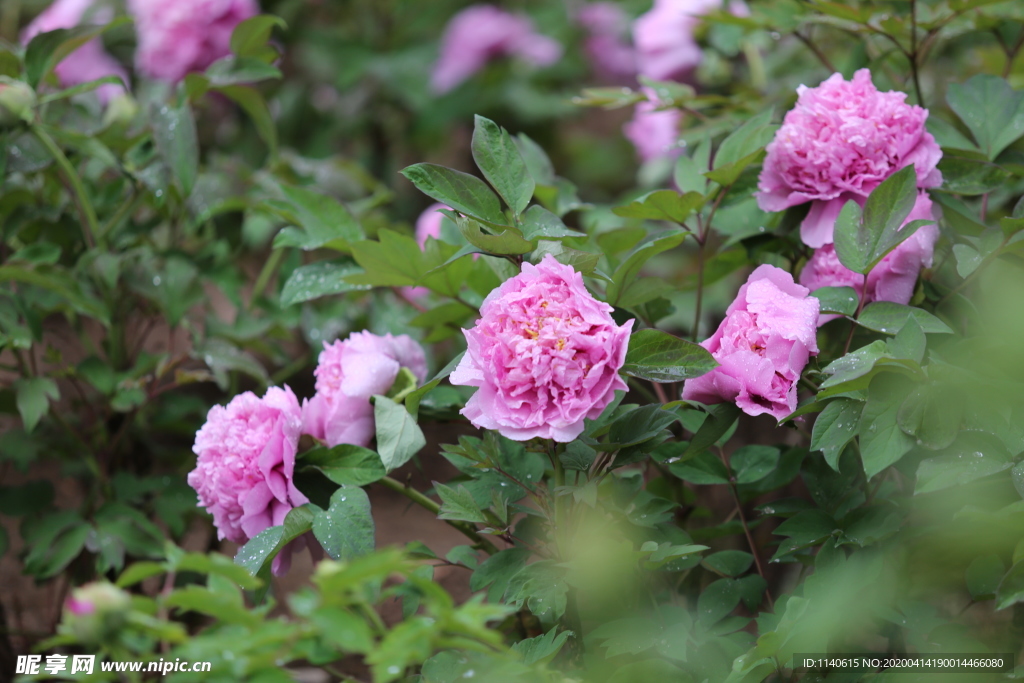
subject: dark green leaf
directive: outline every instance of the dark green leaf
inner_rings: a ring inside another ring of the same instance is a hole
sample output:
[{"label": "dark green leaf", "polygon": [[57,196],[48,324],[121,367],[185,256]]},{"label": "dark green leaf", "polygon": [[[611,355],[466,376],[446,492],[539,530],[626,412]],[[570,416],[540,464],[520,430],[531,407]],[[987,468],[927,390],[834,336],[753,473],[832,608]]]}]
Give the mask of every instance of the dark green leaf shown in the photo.
[{"label": "dark green leaf", "polygon": [[714,444],[721,437],[736,423],[740,413],[739,407],[732,403],[722,403],[708,406],[707,407],[708,416],[698,429],[686,450],[681,457],[684,461],[689,456],[700,452]]},{"label": "dark green leaf", "polygon": [[870,194],[862,210],[852,200],[844,206],[836,222],[834,235],[836,252],[841,263],[854,272],[866,274],[887,254],[926,222],[914,221],[904,226],[904,222],[911,211],[917,198],[916,173],[913,165],[909,165],[891,176],[883,182]]},{"label": "dark green leaf", "polygon": [[534,192],[535,182],[514,141],[508,133],[492,121],[478,115],[474,119],[475,124],[471,147],[474,160],[486,179],[497,191],[516,215],[521,214],[529,204]]},{"label": "dark green leaf", "polygon": [[372,450],[349,444],[341,444],[332,448],[322,447],[315,448],[301,455],[297,462],[298,466],[316,468],[332,481],[340,485],[351,486],[364,486],[385,477],[386,472],[380,456]]},{"label": "dark green leaf", "polygon": [[698,621],[706,626],[717,623],[730,613],[739,603],[742,597],[736,581],[732,579],[724,578],[712,583],[700,593],[697,604]]},{"label": "dark green leaf", "polygon": [[661,404],[651,404],[631,411],[617,418],[611,425],[609,433],[609,442],[623,447],[640,443],[652,439],[678,419],[677,415],[669,410],[663,410]]},{"label": "dark green leaf", "polygon": [[944,323],[932,314],[922,309],[887,301],[879,301],[868,304],[857,319],[858,324],[869,329],[891,335],[898,333],[911,316],[919,325],[924,333],[952,333],[951,329]]},{"label": "dark green leaf", "polygon": [[969,196],[985,194],[1002,186],[1010,179],[1011,174],[1001,167],[993,163],[959,156],[947,155],[938,163],[938,168],[941,172],[943,177],[943,184],[941,189],[946,192]]},{"label": "dark green leaf", "polygon": [[671,473],[689,483],[704,485],[720,485],[729,483],[729,471],[722,462],[708,451],[704,451],[689,459],[681,462],[671,462],[669,466]]},{"label": "dark green leaf", "polygon": [[550,240],[571,237],[587,237],[584,233],[569,229],[560,218],[553,213],[538,205],[533,205],[523,214],[521,228],[524,239],[534,241],[539,239]]},{"label": "dark green leaf", "polygon": [[967,568],[965,576],[966,584],[973,600],[988,600],[994,598],[1000,583],[1006,571],[1006,567],[998,555],[991,554],[974,558]]},{"label": "dark green leaf", "polygon": [[26,80],[34,88],[62,61],[82,46],[108,30],[120,27],[130,22],[125,16],[103,25],[91,25],[40,33],[32,38],[25,50],[25,68]]},{"label": "dark green leaf", "polygon": [[753,555],[747,552],[735,550],[727,550],[711,554],[704,558],[702,563],[705,567],[725,576],[735,577],[740,575],[747,571],[751,566],[754,560]]},{"label": "dark green leaf", "polygon": [[898,411],[909,392],[908,384],[905,378],[895,375],[883,374],[877,376],[871,381],[859,428],[861,453],[865,474],[869,479],[900,460],[913,446],[913,440],[900,429],[897,420]]},{"label": "dark green leaf", "polygon": [[827,463],[835,470],[839,471],[838,462],[844,448],[857,433],[863,408],[863,402],[845,398],[839,398],[829,403],[818,417],[813,428],[810,449],[821,450]]},{"label": "dark green leaf", "polygon": [[154,141],[161,157],[179,186],[183,197],[189,197],[195,184],[199,170],[199,152],[196,126],[189,103],[185,102],[175,107],[166,104],[153,106],[150,117]]},{"label": "dark green leaf", "polygon": [[349,245],[365,238],[362,229],[345,206],[330,196],[302,187],[280,184],[280,190],[285,198],[285,202],[268,202],[269,207],[298,228],[287,228],[279,233],[274,242],[274,247],[294,246],[308,251],[326,246],[337,249],[347,249]]},{"label": "dark green leaf", "polygon": [[474,571],[470,579],[470,590],[477,591],[492,586],[488,593],[488,601],[493,602],[499,601],[504,594],[511,578],[525,566],[531,555],[530,551],[524,548],[513,548],[503,550],[488,558]]},{"label": "dark green leaf", "polygon": [[341,263],[330,261],[321,261],[316,263],[305,265],[295,269],[283,286],[280,299],[281,306],[288,306],[326,296],[350,291],[371,289],[372,285],[359,285],[348,282],[345,278],[363,271],[359,267],[348,263]]},{"label": "dark green leaf", "polygon": [[480,508],[475,502],[472,495],[461,485],[456,489],[435,482],[435,489],[438,495],[443,501],[438,515],[438,519],[469,521],[467,522],[481,523],[485,522],[486,518]]},{"label": "dark green leaf", "polygon": [[515,255],[528,253],[534,248],[532,243],[524,239],[519,231],[513,228],[508,228],[500,232],[485,233],[479,221],[458,217],[457,222],[464,237],[473,245],[487,253],[499,255]]},{"label": "dark green leaf", "polygon": [[31,377],[18,380],[15,384],[16,390],[16,403],[23,422],[25,431],[30,433],[49,409],[49,402],[60,399],[60,393],[57,385],[53,379],[42,377]]},{"label": "dark green leaf", "polygon": [[316,513],[311,526],[314,535],[329,556],[334,559],[347,560],[372,552],[374,548],[374,523],[371,513],[370,502],[365,491],[358,487],[346,486],[339,489],[332,495],[330,505],[327,510]]},{"label": "dark green leaf", "polygon": [[859,298],[857,292],[851,287],[821,287],[810,294],[820,300],[820,314],[837,314],[847,316],[854,316],[857,310]]},{"label": "dark green leaf", "polygon": [[778,464],[780,456],[779,450],[773,447],[756,445],[748,445],[740,448],[729,457],[730,467],[735,474],[736,484],[749,484],[765,478],[773,471]]},{"label": "dark green leaf", "polygon": [[477,177],[434,164],[420,163],[408,167],[401,172],[407,178],[422,192],[439,202],[447,205],[459,212],[486,222],[501,225],[505,224],[505,218],[498,198],[484,182]]},{"label": "dark green leaf", "polygon": [[702,376],[719,365],[707,350],[696,344],[655,329],[645,329],[633,333],[630,338],[625,364],[622,369],[628,375],[656,382],[675,382]]}]

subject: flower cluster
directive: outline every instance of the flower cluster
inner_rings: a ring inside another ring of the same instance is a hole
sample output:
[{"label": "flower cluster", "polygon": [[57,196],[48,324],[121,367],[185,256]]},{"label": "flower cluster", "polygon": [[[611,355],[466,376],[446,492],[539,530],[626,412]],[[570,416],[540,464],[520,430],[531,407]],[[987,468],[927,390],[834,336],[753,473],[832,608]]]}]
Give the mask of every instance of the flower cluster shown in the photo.
[{"label": "flower cluster", "polygon": [[585,43],[585,49],[597,73],[608,79],[614,79],[632,76],[636,73],[636,56],[632,46],[624,39],[629,30],[629,22],[625,13],[618,4],[606,1],[586,4],[577,12],[576,19],[588,34]]},{"label": "flower cluster", "polygon": [[548,254],[538,265],[524,264],[521,273],[502,284],[485,299],[474,329],[464,330],[469,349],[450,378],[451,384],[480,387],[461,412],[477,427],[496,430],[509,439],[549,438],[561,442],[573,441],[583,430],[585,418],[596,418],[613,399],[615,391],[627,389],[618,372],[625,360],[632,320],[620,326],[610,317],[611,306],[595,300],[584,286],[581,274]]},{"label": "flower cluster", "polygon": [[911,164],[915,167],[919,188],[937,187],[943,181],[936,167],[942,152],[932,136],[925,129],[928,110],[905,103],[906,94],[893,91],[880,93],[872,83],[870,70],[860,69],[849,82],[837,73],[815,88],[798,87],[799,98],[795,108],[786,114],[783,125],[767,148],[767,155],[759,182],[758,203],[764,211],[778,211],[811,201],[810,210],[801,227],[801,235],[804,243],[816,248],[831,242],[834,223],[843,205],[851,199],[861,202],[882,182],[897,171]]},{"label": "flower cluster", "polygon": [[561,57],[562,49],[559,43],[548,37],[536,32],[532,23],[528,18],[511,14],[493,6],[487,5],[474,5],[461,11],[450,20],[442,36],[440,57],[434,67],[431,82],[433,90],[438,93],[448,92],[479,71],[494,58],[513,56],[538,66],[549,66]]},{"label": "flower cluster", "polygon": [[726,317],[712,336],[701,344],[719,362],[719,367],[700,377],[685,382],[682,398],[706,403],[732,402],[749,415],[769,414],[780,420],[794,411],[797,405],[797,382],[810,357],[817,354],[816,330],[820,301],[810,296],[807,288],[795,283],[788,272],[770,265],[762,265],[751,274],[726,312]]},{"label": "flower cluster", "polygon": [[189,72],[204,70],[215,61],[229,54],[231,34],[239,23],[259,13],[257,0],[177,0],[170,2],[163,0],[128,0],[129,11],[133,14],[138,35],[137,66],[142,73],[151,78],[173,82],[181,81]]},{"label": "flower cluster", "polygon": [[[324,347],[315,372],[317,394],[301,406],[290,388],[271,387],[262,398],[248,392],[237,395],[225,406],[215,406],[208,412],[207,421],[197,433],[193,450],[197,456],[197,466],[188,476],[188,482],[198,493],[199,505],[212,514],[219,538],[242,544],[270,526],[280,525],[291,510],[309,501],[294,484],[294,473],[300,437],[306,433],[332,446],[343,443],[367,446],[374,434],[373,410],[369,397],[387,392],[403,366],[409,368],[421,383],[425,379],[426,365],[422,348],[408,336],[379,336],[363,331]],[[292,552],[308,540],[300,537],[275,557],[273,571],[280,575],[288,570]]]},{"label": "flower cluster", "polygon": [[[86,43],[70,54],[55,67],[57,78],[64,87],[70,87],[109,76],[116,76],[127,84],[128,78],[125,69],[104,48],[101,40],[97,38]],[[32,38],[41,33],[76,27],[85,20],[91,20],[99,23],[108,22],[111,18],[109,10],[103,9],[90,13],[93,0],[57,0],[26,27],[21,36],[22,43],[27,45]],[[124,91],[124,87],[116,84],[106,84],[97,89],[97,95],[105,104]]]}]

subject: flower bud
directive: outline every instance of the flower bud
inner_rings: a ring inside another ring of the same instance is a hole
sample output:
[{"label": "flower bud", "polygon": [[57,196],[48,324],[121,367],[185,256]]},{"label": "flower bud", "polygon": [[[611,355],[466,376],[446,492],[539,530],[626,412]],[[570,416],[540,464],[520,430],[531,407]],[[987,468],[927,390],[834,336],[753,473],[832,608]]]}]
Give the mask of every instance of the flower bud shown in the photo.
[{"label": "flower bud", "polygon": [[130,595],[112,584],[105,582],[94,582],[73,590],[64,605],[64,624],[77,639],[85,644],[105,641],[118,632],[126,623],[131,601]]},{"label": "flower bud", "polygon": [[0,76],[0,127],[11,127],[19,121],[31,121],[32,115],[32,110],[36,103],[36,96],[34,90],[26,83],[4,76]]},{"label": "flower bud", "polygon": [[106,126],[115,125],[130,125],[138,115],[139,109],[138,103],[132,95],[124,91],[113,97],[107,105],[104,115],[104,123]]}]

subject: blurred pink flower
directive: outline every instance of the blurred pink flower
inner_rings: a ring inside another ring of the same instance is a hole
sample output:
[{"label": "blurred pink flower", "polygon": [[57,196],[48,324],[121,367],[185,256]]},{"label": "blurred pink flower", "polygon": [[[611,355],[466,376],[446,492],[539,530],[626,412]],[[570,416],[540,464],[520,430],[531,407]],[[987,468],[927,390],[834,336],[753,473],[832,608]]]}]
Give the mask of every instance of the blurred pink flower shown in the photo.
[{"label": "blurred pink flower", "polygon": [[894,91],[880,92],[873,86],[869,69],[860,69],[849,82],[837,73],[815,88],[800,86],[798,103],[785,117],[783,125],[767,148],[767,155],[759,181],[758,203],[764,211],[778,211],[807,202],[813,203],[801,227],[802,240],[811,247],[819,247],[831,242],[834,223],[843,205],[850,199],[862,199],[895,172],[910,164],[915,166],[919,189],[941,185],[942,177],[936,166],[942,155],[939,146],[925,128],[928,110],[905,103],[906,94]]},{"label": "blurred pink flower", "polygon": [[615,390],[626,390],[626,383],[617,375],[624,362],[633,321],[617,326],[610,315],[612,307],[594,299],[584,286],[582,275],[549,254],[536,266],[525,262],[520,274],[508,280],[488,295],[481,308],[481,316],[473,329],[464,330],[469,349],[450,378],[451,384],[480,387],[461,412],[478,428],[495,429],[505,437],[521,441],[539,437],[569,443],[582,432],[585,418],[596,418],[613,399]]},{"label": "blurred pink flower", "polygon": [[[104,50],[102,40],[97,38],[83,45],[62,60],[54,70],[62,86],[70,87],[109,76],[117,76],[126,84],[129,78],[123,66]],[[111,12],[106,8],[86,16],[94,0],[57,0],[27,26],[21,36],[21,42],[26,45],[35,35],[56,30],[77,27],[85,18],[100,24],[111,21]],[[124,87],[116,84],[106,84],[97,89],[97,95],[104,104],[125,91]]]},{"label": "blurred pink flower", "polygon": [[494,58],[511,56],[520,58],[537,66],[549,66],[561,58],[562,48],[557,41],[536,32],[530,19],[511,14],[491,5],[473,5],[459,12],[449,21],[441,40],[441,54],[434,68],[431,80],[432,89],[438,93],[448,92],[480,70]]},{"label": "blurred pink flower", "polygon": [[816,327],[819,311],[819,300],[808,296],[810,290],[795,283],[788,272],[770,265],[762,265],[752,273],[727,311],[725,319],[713,335],[702,343],[720,365],[706,375],[685,381],[682,398],[706,403],[735,402],[739,408],[749,415],[769,414],[779,420],[793,412],[797,405],[797,382],[810,356],[817,354]]},{"label": "blurred pink flower", "polygon": [[630,29],[628,16],[617,3],[604,1],[585,4],[577,13],[577,21],[588,33],[585,43],[586,51],[595,69],[599,74],[611,79],[632,76],[636,73],[636,56],[633,48],[626,39]]},{"label": "blurred pink flower", "polygon": [[135,18],[138,41],[136,60],[139,70],[148,77],[170,82],[178,82],[191,72],[204,70],[217,60],[230,54],[230,39],[233,31],[239,23],[259,13],[259,6],[255,0],[128,0],[129,11]]},{"label": "blurred pink flower", "polygon": [[[866,290],[864,286],[864,276],[849,270],[840,263],[833,244],[828,244],[817,249],[800,274],[799,283],[813,291],[823,287],[853,287],[859,296],[864,295],[866,304],[875,301],[888,301],[903,304],[910,302],[921,269],[932,265],[934,248],[939,236],[937,225],[931,224],[920,228],[891,252],[868,274]],[[906,221],[921,220],[934,220],[931,201],[926,192],[920,192],[913,208]],[[818,322],[819,326],[839,317],[838,315],[821,315]]]},{"label": "blurred pink flower", "polygon": [[[212,514],[219,538],[242,544],[269,527],[282,524],[289,511],[309,501],[295,486],[293,480],[295,462],[302,425],[302,412],[296,397],[289,388],[270,387],[261,399],[249,391],[237,395],[225,406],[215,406],[209,411],[206,422],[197,434],[193,451],[198,455],[196,468],[188,474],[188,482],[197,492],[200,506]],[[274,573],[284,573],[289,566],[291,547],[277,555],[274,561]]]},{"label": "blurred pink flower", "polygon": [[640,75],[656,80],[684,79],[701,61],[702,51],[693,37],[693,32],[700,22],[701,16],[722,7],[722,0],[655,0],[653,8],[637,19],[633,26],[633,34],[637,57],[637,65]]},{"label": "blurred pink flower", "polygon": [[649,99],[637,104],[633,118],[623,126],[624,135],[632,142],[640,158],[644,162],[663,157],[677,156],[682,150],[679,146],[680,125],[682,120],[682,112],[674,108],[657,111],[660,105],[656,96],[650,88],[643,88]]},{"label": "blurred pink flower", "polygon": [[426,378],[426,362],[424,352],[418,343],[407,335],[393,336],[389,334],[381,336],[365,331],[353,333],[345,341],[337,340],[331,345],[325,343],[316,368],[316,395],[303,403],[302,412],[303,432],[326,442],[331,447],[344,443],[367,447],[375,434],[374,411],[369,399],[374,394],[386,394],[396,379],[401,367],[407,367],[421,384]]}]

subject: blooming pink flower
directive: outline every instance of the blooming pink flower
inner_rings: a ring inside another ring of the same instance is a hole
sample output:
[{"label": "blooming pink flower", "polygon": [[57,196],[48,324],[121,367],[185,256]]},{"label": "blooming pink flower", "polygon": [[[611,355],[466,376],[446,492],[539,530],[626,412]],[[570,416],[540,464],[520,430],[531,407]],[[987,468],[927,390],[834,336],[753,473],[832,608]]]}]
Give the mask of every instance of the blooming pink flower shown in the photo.
[{"label": "blooming pink flower", "polygon": [[624,362],[633,321],[617,326],[610,315],[612,307],[594,299],[584,286],[581,274],[548,254],[537,266],[525,263],[520,274],[508,280],[488,295],[481,308],[481,315],[473,329],[464,330],[469,349],[450,378],[451,384],[480,387],[461,412],[477,427],[498,430],[504,437],[520,441],[538,437],[570,442],[582,432],[585,418],[597,418],[613,398],[615,390],[626,390],[626,383],[617,375]]},{"label": "blooming pink flower", "polygon": [[170,82],[180,81],[190,72],[204,70],[214,62],[230,53],[230,39],[233,31],[239,23],[259,13],[259,6],[255,0],[128,0],[129,11],[135,18],[138,41],[136,59],[139,70],[149,77]]},{"label": "blooming pink flower", "polygon": [[[128,80],[126,70],[104,50],[102,41],[97,38],[83,45],[62,60],[54,69],[60,83],[65,87],[70,87],[109,76],[118,76],[124,83]],[[32,38],[41,33],[77,27],[86,17],[101,24],[111,20],[110,10],[96,11],[90,18],[86,16],[94,0],[57,0],[27,26],[21,36],[22,43],[27,45]],[[97,89],[97,95],[104,104],[125,91],[122,85],[107,84]]]},{"label": "blooming pink flower", "polygon": [[[909,304],[921,269],[932,265],[933,251],[939,235],[938,226],[931,224],[920,228],[891,252],[868,274],[866,289],[864,276],[848,269],[840,263],[833,244],[828,244],[817,249],[800,274],[799,283],[812,291],[824,287],[853,287],[859,295],[863,295],[865,304],[875,301],[888,301],[903,304]],[[921,220],[933,220],[932,203],[926,192],[920,192],[913,208],[906,221]],[[820,315],[819,326],[839,317],[838,315]]]},{"label": "blooming pink flower", "polygon": [[316,396],[302,404],[303,431],[333,447],[343,443],[367,446],[375,434],[374,412],[369,399],[372,395],[385,393],[390,389],[402,367],[408,368],[421,384],[426,378],[426,362],[424,353],[419,344],[407,335],[393,336],[389,334],[381,336],[364,331],[354,333],[344,341],[337,340],[331,345],[325,343],[316,368]]},{"label": "blooming pink flower", "polygon": [[597,72],[610,79],[632,76],[636,73],[636,57],[633,47],[623,38],[629,33],[629,19],[620,6],[613,2],[602,1],[585,4],[577,13],[577,20],[589,34],[585,41],[585,49]]},{"label": "blooming pink flower", "polygon": [[637,19],[633,27],[633,34],[637,55],[637,64],[640,75],[656,80],[684,79],[701,61],[702,51],[692,35],[701,20],[701,16],[721,7],[723,0],[655,0],[653,8]]},{"label": "blooming pink flower", "polygon": [[786,114],[783,125],[767,148],[767,155],[759,182],[758,203],[764,211],[778,211],[807,202],[813,203],[801,227],[802,240],[810,246],[818,247],[831,242],[834,223],[843,205],[850,199],[862,199],[895,172],[910,164],[915,166],[919,189],[941,185],[942,177],[936,166],[941,157],[940,147],[925,129],[928,110],[905,103],[906,94],[894,91],[880,92],[873,86],[869,69],[860,69],[849,82],[837,73],[815,88],[798,87],[799,98],[795,108]]},{"label": "blooming pink flower", "polygon": [[508,13],[496,7],[488,5],[475,5],[462,10],[449,21],[442,38],[440,58],[434,67],[431,82],[434,92],[441,93],[449,91],[483,68],[490,61],[499,57],[515,56],[537,66],[548,66],[557,61],[563,52],[559,43],[536,32],[530,19]]},{"label": "blooming pink flower", "polygon": [[706,375],[685,381],[682,398],[710,404],[731,401],[749,415],[770,414],[779,420],[793,412],[797,404],[796,384],[810,356],[817,354],[816,327],[819,311],[819,300],[808,296],[810,290],[795,283],[788,272],[770,265],[762,265],[752,273],[727,311],[725,319],[713,335],[702,343],[720,365]]},{"label": "blooming pink flower", "polygon": [[[197,434],[193,450],[198,457],[196,467],[188,476],[188,482],[197,492],[200,505],[213,515],[219,538],[244,543],[269,527],[282,524],[289,511],[309,501],[294,485],[293,478],[296,455],[302,427],[302,412],[296,397],[289,388],[271,387],[261,399],[249,391],[237,395],[225,406],[215,406],[209,411],[206,422]],[[284,573],[290,562],[290,550],[275,557],[274,573]]]},{"label": "blooming pink flower", "polygon": [[680,154],[681,149],[678,145],[682,112],[676,108],[657,111],[659,103],[653,91],[646,88],[644,90],[649,99],[637,104],[633,118],[623,126],[624,135],[633,143],[641,160],[646,162],[656,159]]}]

